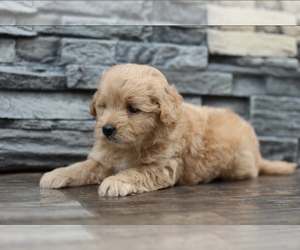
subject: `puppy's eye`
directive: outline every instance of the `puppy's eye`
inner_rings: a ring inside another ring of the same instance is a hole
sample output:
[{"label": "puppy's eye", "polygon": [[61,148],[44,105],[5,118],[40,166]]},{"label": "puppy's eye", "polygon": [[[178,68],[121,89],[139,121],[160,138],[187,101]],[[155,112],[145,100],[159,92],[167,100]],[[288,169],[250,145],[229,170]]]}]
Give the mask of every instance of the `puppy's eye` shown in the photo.
[{"label": "puppy's eye", "polygon": [[107,108],[106,104],[102,104],[101,107],[105,109]]},{"label": "puppy's eye", "polygon": [[135,113],[139,112],[139,110],[131,106],[130,107],[129,105],[128,110],[130,113]]}]

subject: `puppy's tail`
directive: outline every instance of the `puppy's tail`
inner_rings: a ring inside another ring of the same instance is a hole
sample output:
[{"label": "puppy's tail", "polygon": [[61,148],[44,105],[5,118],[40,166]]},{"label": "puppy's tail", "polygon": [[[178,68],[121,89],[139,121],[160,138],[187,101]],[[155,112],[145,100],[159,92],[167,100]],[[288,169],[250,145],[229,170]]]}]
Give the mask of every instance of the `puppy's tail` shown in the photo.
[{"label": "puppy's tail", "polygon": [[265,159],[261,159],[259,166],[260,167],[259,172],[260,175],[288,175],[293,173],[297,166],[297,164],[295,163],[291,163],[283,161],[270,161]]}]

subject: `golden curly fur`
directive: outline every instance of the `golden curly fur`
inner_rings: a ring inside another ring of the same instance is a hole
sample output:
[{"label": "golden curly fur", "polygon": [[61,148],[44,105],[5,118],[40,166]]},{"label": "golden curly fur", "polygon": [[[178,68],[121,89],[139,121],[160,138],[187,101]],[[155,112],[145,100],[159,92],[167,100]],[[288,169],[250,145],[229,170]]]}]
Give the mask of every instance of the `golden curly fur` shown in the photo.
[{"label": "golden curly fur", "polygon": [[209,182],[217,178],[228,180],[238,180],[254,178],[260,174],[291,174],[296,167],[296,163],[289,163],[281,161],[270,161],[262,159],[259,149],[259,144],[254,131],[250,124],[231,111],[226,109],[194,106],[182,102],[182,98],[173,86],[169,86],[166,79],[160,71],[150,66],[130,64],[113,66],[108,71],[104,72],[97,91],[90,106],[90,114],[97,117],[97,123],[95,129],[95,144],[86,161],[76,163],[67,167],[56,169],[44,175],[39,183],[42,188],[57,188],[79,186],[91,184],[100,184],[99,191],[99,196],[124,196],[130,194],[147,192],[169,187],[178,184],[186,185]]}]

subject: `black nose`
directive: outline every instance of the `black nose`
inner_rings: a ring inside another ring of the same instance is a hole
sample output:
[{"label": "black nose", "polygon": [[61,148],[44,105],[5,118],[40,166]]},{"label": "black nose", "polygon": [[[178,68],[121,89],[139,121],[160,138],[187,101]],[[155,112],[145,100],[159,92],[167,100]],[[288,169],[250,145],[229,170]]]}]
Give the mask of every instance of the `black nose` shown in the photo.
[{"label": "black nose", "polygon": [[103,134],[107,137],[109,137],[113,135],[115,133],[116,129],[114,126],[110,125],[106,125],[104,126],[103,126],[102,130]]}]

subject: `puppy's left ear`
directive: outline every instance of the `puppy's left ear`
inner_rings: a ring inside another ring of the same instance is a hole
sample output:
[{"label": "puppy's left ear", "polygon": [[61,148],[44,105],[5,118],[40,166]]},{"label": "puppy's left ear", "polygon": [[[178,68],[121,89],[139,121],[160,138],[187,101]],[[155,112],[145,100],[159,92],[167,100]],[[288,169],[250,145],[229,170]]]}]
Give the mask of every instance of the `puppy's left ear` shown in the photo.
[{"label": "puppy's left ear", "polygon": [[167,126],[170,126],[175,127],[178,123],[181,117],[181,109],[180,109],[182,102],[182,97],[177,91],[174,86],[169,86],[165,87],[165,91],[166,92],[161,94],[160,100],[158,100],[160,107],[161,111],[160,116],[161,121]]},{"label": "puppy's left ear", "polygon": [[98,88],[98,90],[94,93],[92,101],[90,104],[90,114],[95,117],[97,116],[96,109],[96,100],[99,94],[99,87],[103,78],[106,74],[106,72],[108,71],[104,70],[103,69],[102,74]]},{"label": "puppy's left ear", "polygon": [[90,104],[90,114],[95,117],[97,116],[96,109],[96,99],[98,95],[98,91],[97,90],[93,96],[92,102]]}]

